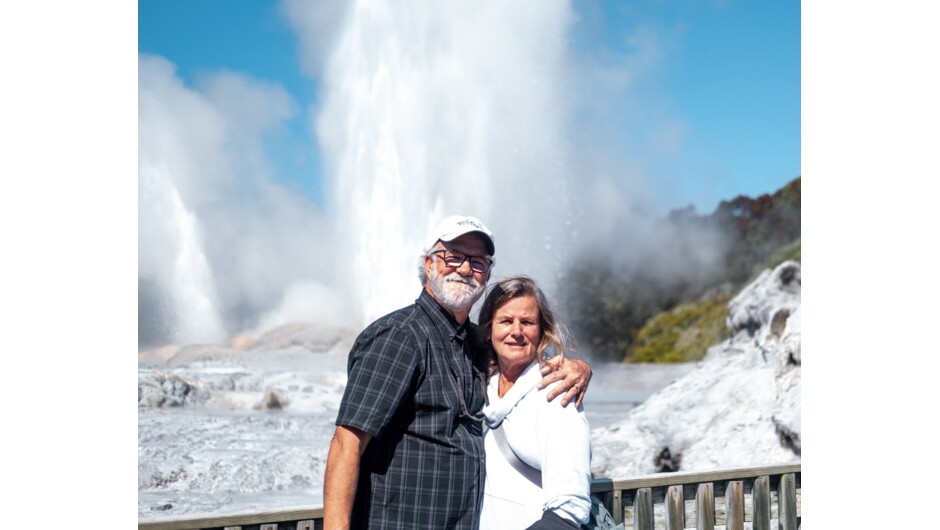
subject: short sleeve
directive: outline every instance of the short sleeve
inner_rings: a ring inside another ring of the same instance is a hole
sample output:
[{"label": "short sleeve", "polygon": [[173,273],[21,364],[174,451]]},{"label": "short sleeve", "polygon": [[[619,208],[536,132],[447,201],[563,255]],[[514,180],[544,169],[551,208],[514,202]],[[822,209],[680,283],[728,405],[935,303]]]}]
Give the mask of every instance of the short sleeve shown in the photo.
[{"label": "short sleeve", "polygon": [[348,366],[348,382],[341,402],[336,424],[360,429],[375,437],[387,426],[403,402],[413,394],[419,371],[420,351],[413,333],[396,326],[383,326],[375,329],[367,329],[357,339],[349,355]]}]

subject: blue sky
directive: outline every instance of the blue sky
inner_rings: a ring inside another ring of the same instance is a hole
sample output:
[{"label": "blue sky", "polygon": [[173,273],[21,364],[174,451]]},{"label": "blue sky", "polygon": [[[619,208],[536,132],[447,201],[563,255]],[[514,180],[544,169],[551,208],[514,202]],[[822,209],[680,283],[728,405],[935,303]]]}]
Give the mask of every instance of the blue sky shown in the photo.
[{"label": "blue sky", "polygon": [[648,27],[653,32],[674,37],[665,48],[659,66],[645,82],[663,104],[689,123],[688,141],[659,175],[664,183],[678,182],[701,212],[711,212],[718,200],[739,194],[754,195],[774,191],[801,173],[800,131],[801,98],[801,11],[799,2],[760,2],[731,0],[726,2],[627,2],[575,3],[585,18],[576,28],[581,54],[627,53],[629,43],[625,37],[635,27]]},{"label": "blue sky", "polygon": [[[713,211],[719,201],[743,194],[752,196],[775,191],[801,173],[800,69],[800,2],[730,1],[724,2],[590,2],[574,2],[578,18],[571,31],[572,54],[582,61],[612,65],[636,53],[638,29],[657,37],[654,60],[630,86],[634,105],[612,106],[605,111],[632,126],[610,132],[611,149],[634,150],[639,157],[647,151],[646,140],[637,138],[636,130],[664,115],[683,124],[683,140],[675,149],[648,162],[652,194],[658,198],[663,211],[693,203],[701,214]],[[275,168],[275,179],[323,203],[323,171],[321,154],[310,125],[318,94],[317,79],[303,74],[297,50],[298,40],[273,1],[173,0],[139,0],[138,5],[138,52],[162,56],[177,66],[177,76],[190,85],[203,74],[224,69],[283,86],[297,103],[299,111],[288,123],[288,131],[268,139],[267,146]]]}]

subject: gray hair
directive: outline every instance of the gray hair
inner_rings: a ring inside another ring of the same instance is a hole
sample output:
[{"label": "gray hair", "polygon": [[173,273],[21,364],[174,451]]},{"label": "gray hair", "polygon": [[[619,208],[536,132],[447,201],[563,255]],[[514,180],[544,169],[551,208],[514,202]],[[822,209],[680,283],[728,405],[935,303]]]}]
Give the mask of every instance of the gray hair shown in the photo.
[{"label": "gray hair", "polygon": [[428,280],[428,276],[425,267],[425,258],[431,255],[431,253],[437,244],[437,241],[430,248],[424,249],[418,257],[418,262],[417,266],[418,270],[418,277],[422,286],[422,287],[426,285]]}]

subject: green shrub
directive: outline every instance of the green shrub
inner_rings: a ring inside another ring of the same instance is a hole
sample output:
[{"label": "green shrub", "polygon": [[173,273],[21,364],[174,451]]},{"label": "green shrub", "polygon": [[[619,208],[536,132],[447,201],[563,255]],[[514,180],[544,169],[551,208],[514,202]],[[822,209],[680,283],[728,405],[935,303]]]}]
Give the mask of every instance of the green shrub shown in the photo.
[{"label": "green shrub", "polygon": [[755,272],[759,272],[764,269],[769,268],[773,268],[785,261],[790,260],[800,262],[801,258],[801,237],[777,249],[772,253],[761,263],[755,268]]},{"label": "green shrub", "polygon": [[708,347],[726,340],[729,335],[726,325],[727,315],[727,306],[731,295],[716,295],[697,302],[682,305],[670,311],[661,313],[649,320],[637,333],[629,355],[623,360],[633,362],[679,363],[697,361],[703,359]]}]

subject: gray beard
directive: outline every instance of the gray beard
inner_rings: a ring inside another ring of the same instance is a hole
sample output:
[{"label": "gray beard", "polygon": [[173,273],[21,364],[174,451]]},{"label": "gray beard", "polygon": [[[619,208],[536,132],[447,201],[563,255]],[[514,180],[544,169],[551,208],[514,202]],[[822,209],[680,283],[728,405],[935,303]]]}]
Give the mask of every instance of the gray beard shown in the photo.
[{"label": "gray beard", "polygon": [[443,277],[433,266],[428,279],[428,281],[432,294],[439,304],[450,311],[459,312],[468,312],[473,305],[484,292],[485,285],[474,278],[461,276],[455,271]]}]

